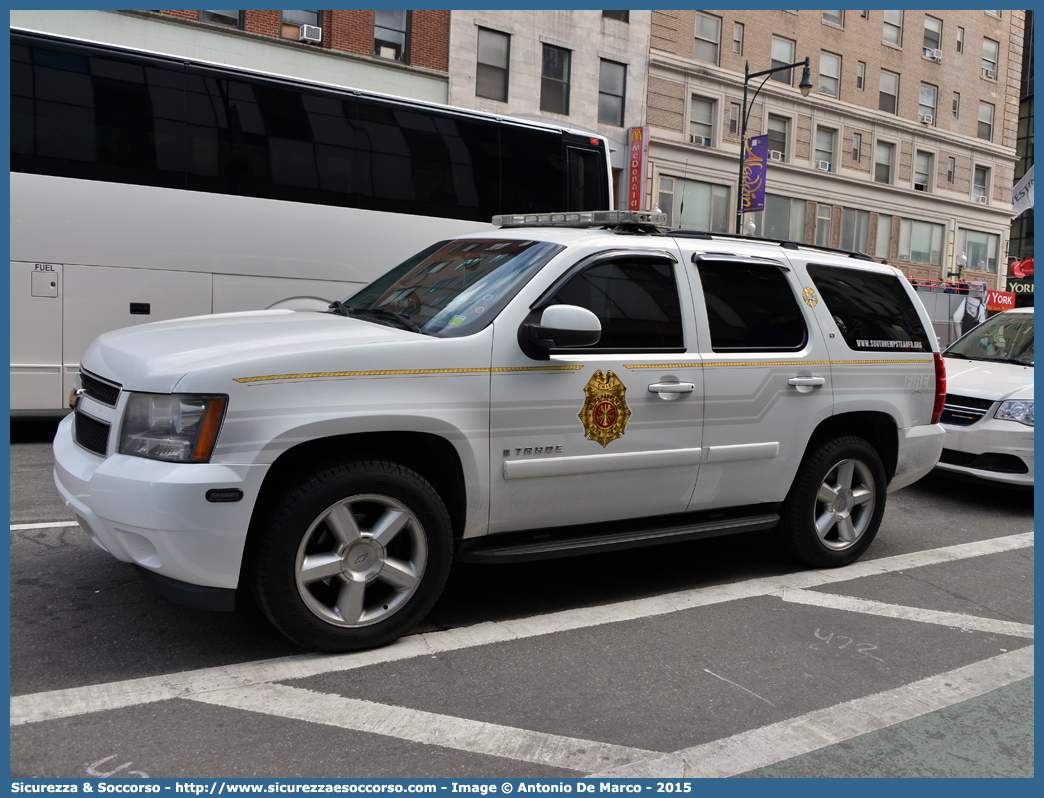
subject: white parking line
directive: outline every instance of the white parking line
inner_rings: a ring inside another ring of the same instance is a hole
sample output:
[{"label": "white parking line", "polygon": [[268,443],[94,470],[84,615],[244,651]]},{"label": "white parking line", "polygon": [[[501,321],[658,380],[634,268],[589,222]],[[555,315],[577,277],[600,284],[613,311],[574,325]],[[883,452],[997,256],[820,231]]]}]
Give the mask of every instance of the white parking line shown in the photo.
[{"label": "white parking line", "polygon": [[627,763],[663,755],[656,752],[561,736],[349,698],[284,685],[257,685],[251,687],[219,691],[193,696],[192,700],[214,705],[326,725],[430,745],[584,772],[613,768]]},{"label": "white parking line", "polygon": [[116,709],[251,685],[305,678],[325,673],[351,670],[415,657],[668,614],[697,607],[811,587],[1032,547],[1034,542],[1033,531],[1010,536],[864,562],[828,571],[809,571],[685,591],[597,607],[583,608],[510,621],[480,624],[470,627],[407,637],[381,649],[341,655],[304,655],[11,697],[11,726]]},{"label": "white parking line", "polygon": [[50,528],[73,527],[78,526],[78,522],[74,521],[56,521],[52,522],[11,524],[10,531],[12,532],[24,530]]},{"label": "white parking line", "polygon": [[796,757],[934,712],[1033,676],[1033,645],[880,693],[864,697],[650,760],[632,763],[597,774],[602,777],[655,778],[711,778],[732,777]]},{"label": "white parking line", "polygon": [[1034,639],[1034,626],[1026,624],[963,614],[889,604],[870,600],[803,590],[784,590],[782,597],[784,601],[803,604],[940,625],[971,631],[979,631]]}]

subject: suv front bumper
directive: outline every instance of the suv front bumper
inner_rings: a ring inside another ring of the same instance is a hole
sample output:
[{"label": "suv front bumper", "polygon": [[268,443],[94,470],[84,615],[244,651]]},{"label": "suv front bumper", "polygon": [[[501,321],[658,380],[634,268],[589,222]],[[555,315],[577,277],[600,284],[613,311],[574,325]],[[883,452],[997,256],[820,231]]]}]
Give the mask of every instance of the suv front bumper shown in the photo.
[{"label": "suv front bumper", "polygon": [[[134,563],[147,571],[190,585],[233,589],[237,587],[245,541],[255,501],[269,465],[230,465],[206,463],[171,463],[117,454],[102,458],[79,447],[72,438],[73,417],[69,416],[59,425],[54,444],[54,481],[60,494],[81,527],[95,543],[120,561]],[[213,488],[239,488],[244,497],[238,502],[208,502],[204,495]]]}]

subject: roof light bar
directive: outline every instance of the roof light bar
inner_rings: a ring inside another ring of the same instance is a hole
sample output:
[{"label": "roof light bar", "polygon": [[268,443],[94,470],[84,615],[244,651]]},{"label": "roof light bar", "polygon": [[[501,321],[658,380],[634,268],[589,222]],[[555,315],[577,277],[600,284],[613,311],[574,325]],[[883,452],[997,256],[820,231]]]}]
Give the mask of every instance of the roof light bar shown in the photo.
[{"label": "roof light bar", "polygon": [[576,227],[580,228],[625,225],[639,225],[666,226],[666,214],[661,212],[647,211],[589,211],[581,212],[526,214],[506,214],[493,216],[491,224],[503,228],[528,227]]}]

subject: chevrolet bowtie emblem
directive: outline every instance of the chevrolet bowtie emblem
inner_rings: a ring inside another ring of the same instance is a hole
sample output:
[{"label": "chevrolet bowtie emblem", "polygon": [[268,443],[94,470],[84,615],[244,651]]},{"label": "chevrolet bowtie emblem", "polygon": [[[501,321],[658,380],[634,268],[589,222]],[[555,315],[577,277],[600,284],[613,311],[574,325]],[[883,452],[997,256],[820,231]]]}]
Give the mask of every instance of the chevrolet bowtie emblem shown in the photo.
[{"label": "chevrolet bowtie emblem", "polygon": [[579,415],[589,440],[593,440],[605,447],[612,441],[622,436],[627,422],[631,414],[625,400],[625,387],[612,371],[608,371],[605,375],[598,369],[584,389],[586,401]]}]

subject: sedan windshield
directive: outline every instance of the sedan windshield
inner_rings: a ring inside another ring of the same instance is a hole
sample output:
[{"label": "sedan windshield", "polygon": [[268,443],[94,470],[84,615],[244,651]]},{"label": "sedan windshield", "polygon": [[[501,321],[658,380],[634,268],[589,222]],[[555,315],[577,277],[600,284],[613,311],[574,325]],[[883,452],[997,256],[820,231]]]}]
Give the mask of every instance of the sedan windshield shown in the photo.
[{"label": "sedan windshield", "polygon": [[1022,313],[1003,313],[989,319],[976,327],[952,345],[944,352],[944,356],[974,360],[1009,362],[1014,364],[1032,366],[1034,362],[1034,318],[1032,314]]},{"label": "sedan windshield", "polygon": [[334,303],[330,311],[422,333],[445,337],[469,335],[487,326],[525,283],[564,247],[557,244],[527,240],[463,239],[440,242],[399,265],[343,302]]}]

